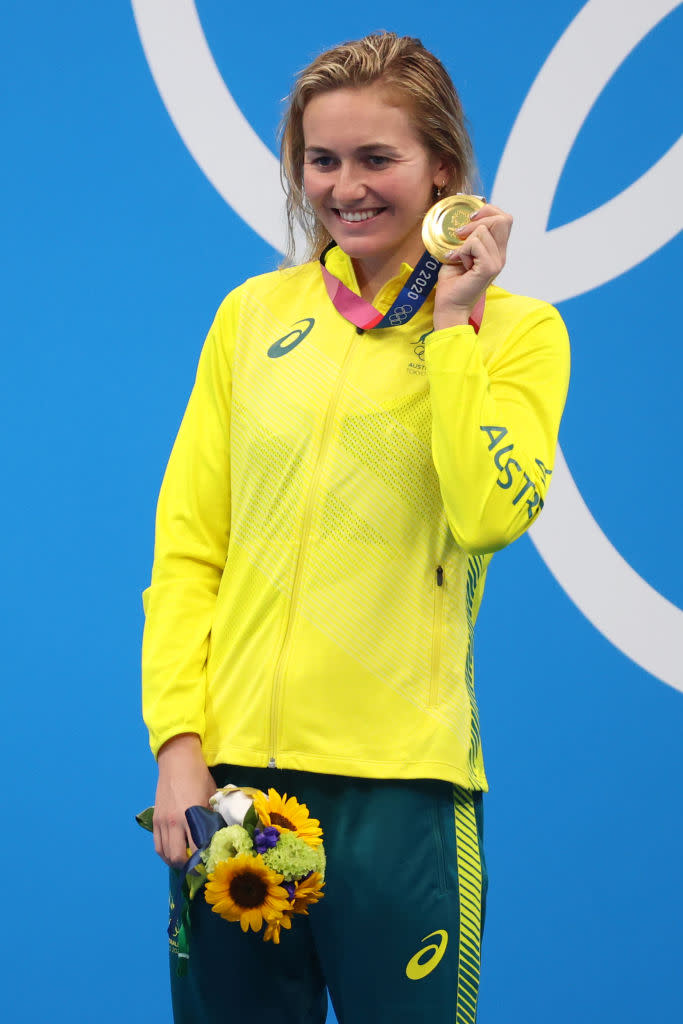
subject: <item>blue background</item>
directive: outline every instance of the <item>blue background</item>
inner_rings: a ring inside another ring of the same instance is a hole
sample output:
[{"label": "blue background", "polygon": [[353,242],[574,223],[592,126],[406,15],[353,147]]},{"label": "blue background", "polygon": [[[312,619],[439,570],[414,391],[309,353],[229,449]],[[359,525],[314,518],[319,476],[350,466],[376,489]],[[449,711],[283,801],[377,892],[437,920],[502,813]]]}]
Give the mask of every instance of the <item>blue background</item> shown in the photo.
[{"label": "blue background", "polygon": [[[2,43],[4,160],[2,444],[4,735],[1,757],[5,857],[0,1012],[7,1022],[163,1022],[171,1019],[166,983],[165,870],[132,815],[154,799],[155,768],[139,713],[140,591],[149,583],[156,495],[208,326],[223,295],[246,275],[274,268],[280,257],[238,217],[208,183],[176,132],[151,77],[129,4],[32,1],[6,7]],[[630,662],[584,619],[551,576],[527,537],[494,559],[478,632],[478,686],[491,791],[486,803],[490,895],[480,1001],[480,1024],[674,1021],[681,1008],[681,736],[683,696]],[[573,379],[560,439],[576,480],[597,521],[635,569],[678,606],[683,603],[680,533],[681,482],[678,419],[682,362],[674,299],[680,284],[680,236],[630,273],[560,307],[573,339]],[[469,113],[485,190],[489,191],[515,117],[546,55],[583,5],[576,1],[420,5],[370,0],[359,9],[306,3],[293,10],[266,1],[255,7],[200,0],[196,6],[219,69],[248,119],[270,146],[292,74],[323,47],[382,27],[420,36],[447,63]],[[597,101],[575,144],[558,189],[549,226],[561,224],[604,202],[644,172],[677,139],[682,17],[680,6],[636,48]],[[667,216],[667,196],[658,196],[638,216]]]}]

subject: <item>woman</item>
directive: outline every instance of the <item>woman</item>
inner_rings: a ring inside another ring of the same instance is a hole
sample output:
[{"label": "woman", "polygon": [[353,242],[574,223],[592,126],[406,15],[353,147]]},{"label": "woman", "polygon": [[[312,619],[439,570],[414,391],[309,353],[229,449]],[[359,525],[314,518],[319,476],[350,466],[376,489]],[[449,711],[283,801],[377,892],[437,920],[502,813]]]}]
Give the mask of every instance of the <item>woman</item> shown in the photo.
[{"label": "woman", "polygon": [[241,1010],[256,1021],[324,1022],[327,984],[340,1024],[475,1019],[486,886],[481,810],[485,779],[473,680],[473,631],[490,555],[522,534],[543,507],[568,380],[568,342],[559,314],[543,302],[511,295],[491,284],[504,265],[511,217],[488,204],[460,232],[462,243],[438,272],[438,285],[418,309],[430,282],[410,275],[423,253],[420,222],[438,196],[472,191],[472,153],[457,95],[443,66],[416,40],[383,33],[335,48],[316,59],[297,79],[284,122],[282,160],[290,220],[307,226],[312,261],[246,281],[226,298],[210,331],[159,498],[153,583],[145,595],[144,711],[159,769],[154,826],[156,850],[171,867],[183,863],[189,838],[183,812],[228,782],[295,793],[323,823],[328,860],[326,898],[276,946],[222,922],[200,899],[193,906],[190,974],[173,982],[175,1021],[225,1022]]}]

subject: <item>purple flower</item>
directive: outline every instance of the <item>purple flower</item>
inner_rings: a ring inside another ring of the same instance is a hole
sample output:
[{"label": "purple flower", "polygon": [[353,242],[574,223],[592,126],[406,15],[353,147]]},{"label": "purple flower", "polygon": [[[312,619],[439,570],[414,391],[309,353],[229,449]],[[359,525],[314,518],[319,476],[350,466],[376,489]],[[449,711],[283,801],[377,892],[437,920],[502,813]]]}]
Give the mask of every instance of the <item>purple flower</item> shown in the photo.
[{"label": "purple flower", "polygon": [[286,889],[289,895],[290,900],[294,900],[295,891],[296,891],[294,882],[285,882],[280,883],[282,887]]},{"label": "purple flower", "polygon": [[254,844],[258,854],[263,854],[276,845],[279,839],[279,830],[272,826],[267,826],[262,829],[256,829],[254,833]]}]

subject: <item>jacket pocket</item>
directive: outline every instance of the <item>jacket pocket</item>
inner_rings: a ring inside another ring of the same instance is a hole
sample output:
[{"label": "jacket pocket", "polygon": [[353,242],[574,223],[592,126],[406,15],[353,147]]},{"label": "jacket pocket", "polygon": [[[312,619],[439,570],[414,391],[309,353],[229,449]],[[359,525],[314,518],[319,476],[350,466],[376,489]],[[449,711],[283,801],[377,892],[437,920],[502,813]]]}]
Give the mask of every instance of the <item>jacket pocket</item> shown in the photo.
[{"label": "jacket pocket", "polygon": [[433,614],[432,645],[430,665],[430,676],[428,706],[434,706],[438,703],[439,693],[439,682],[441,659],[443,613],[445,586],[445,575],[442,567],[438,566],[435,571],[433,594]]}]

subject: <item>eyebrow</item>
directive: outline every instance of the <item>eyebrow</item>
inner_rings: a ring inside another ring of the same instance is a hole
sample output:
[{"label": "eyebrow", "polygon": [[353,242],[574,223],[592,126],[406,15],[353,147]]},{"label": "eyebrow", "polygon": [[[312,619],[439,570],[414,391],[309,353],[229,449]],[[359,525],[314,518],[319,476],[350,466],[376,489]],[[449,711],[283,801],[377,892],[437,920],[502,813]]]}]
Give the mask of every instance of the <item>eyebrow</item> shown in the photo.
[{"label": "eyebrow", "polygon": [[[370,152],[374,153],[381,150],[387,153],[394,154],[398,152],[395,148],[388,144],[378,143],[365,144],[358,147],[355,152],[359,154]],[[317,146],[308,146],[305,150],[306,153],[310,153],[329,154],[335,152],[327,147]]]}]

